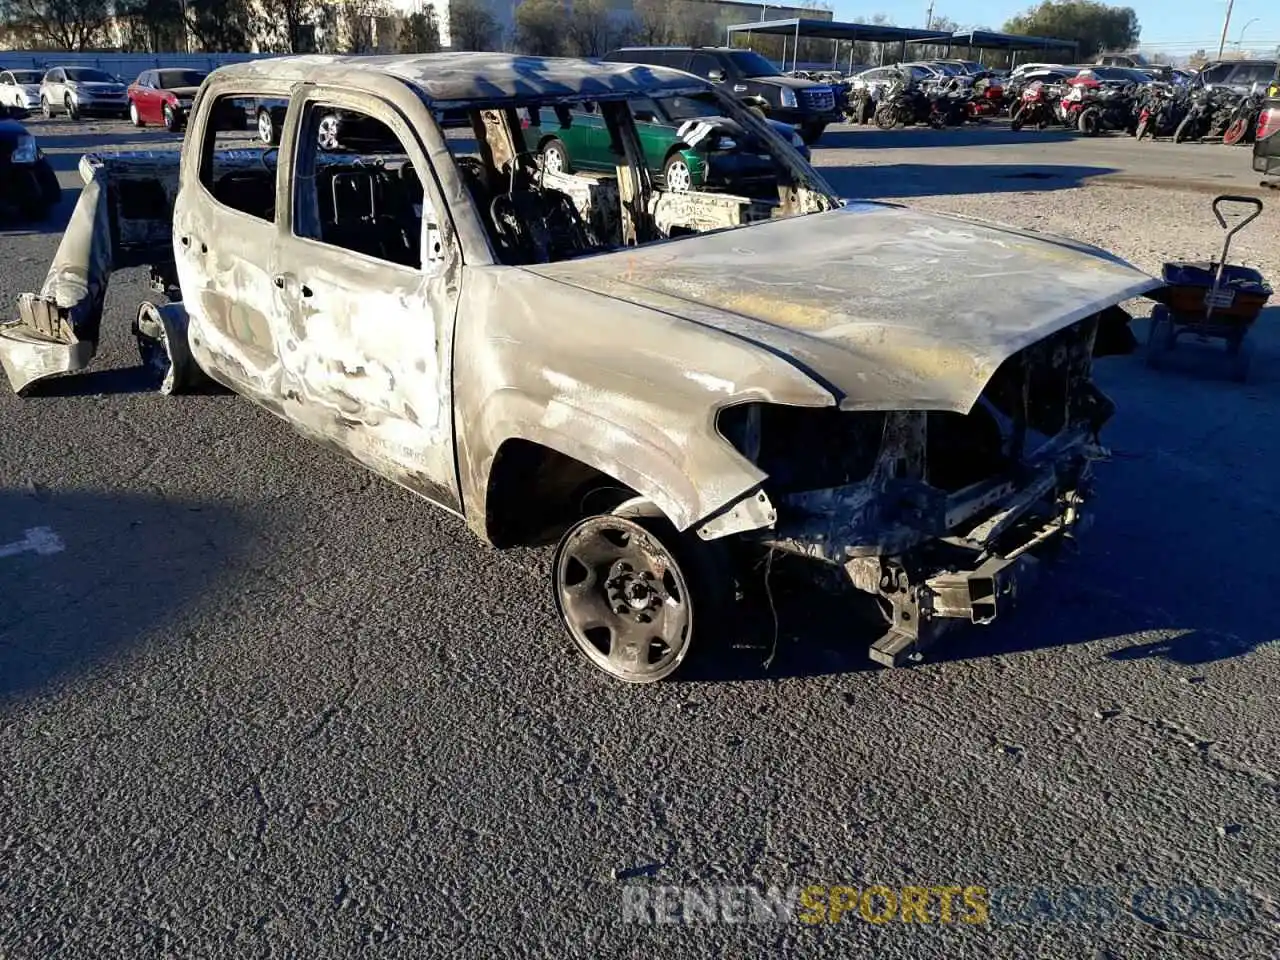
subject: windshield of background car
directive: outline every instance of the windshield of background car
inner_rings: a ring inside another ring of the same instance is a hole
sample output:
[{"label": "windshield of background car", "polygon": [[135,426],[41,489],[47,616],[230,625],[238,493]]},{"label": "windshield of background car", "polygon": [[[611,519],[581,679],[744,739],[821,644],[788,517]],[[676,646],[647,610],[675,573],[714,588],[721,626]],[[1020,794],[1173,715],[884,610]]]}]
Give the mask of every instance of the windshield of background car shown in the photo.
[{"label": "windshield of background car", "polygon": [[21,84],[37,84],[41,81],[42,75],[39,71],[33,70],[15,70],[11,72],[16,83]]},{"label": "windshield of background car", "polygon": [[114,78],[102,71],[88,68],[66,68],[65,73],[68,80],[79,82],[110,83],[115,82]]},{"label": "windshield of background car", "polygon": [[163,70],[158,73],[158,81],[157,86],[161,89],[174,89],[186,87],[198,87],[208,75],[203,72],[195,70]]},{"label": "windshield of background car", "polygon": [[744,50],[730,52],[728,56],[741,75],[746,78],[778,75],[779,71],[776,66],[757,52]]},{"label": "windshield of background car", "polygon": [[1264,84],[1273,79],[1276,73],[1276,62],[1261,62],[1259,63],[1250,63],[1238,64],[1233,72],[1229,75],[1228,82],[1234,85],[1251,85],[1257,83]]},{"label": "windshield of background car", "polygon": [[709,96],[704,98],[694,97],[667,97],[658,99],[659,104],[671,119],[675,121],[699,118],[710,116],[717,116],[722,112],[719,104]]}]

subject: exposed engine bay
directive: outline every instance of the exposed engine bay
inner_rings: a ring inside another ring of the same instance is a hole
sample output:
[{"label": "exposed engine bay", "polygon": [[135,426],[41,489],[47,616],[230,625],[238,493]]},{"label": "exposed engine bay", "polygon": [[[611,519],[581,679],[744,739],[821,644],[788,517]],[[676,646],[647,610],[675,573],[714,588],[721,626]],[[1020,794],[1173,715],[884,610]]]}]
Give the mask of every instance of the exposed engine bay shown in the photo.
[{"label": "exposed engine bay", "polygon": [[748,535],[766,547],[842,568],[855,588],[878,599],[887,624],[885,634],[872,648],[872,658],[890,666],[930,644],[947,625],[960,619],[986,624],[1015,599],[1016,585],[1036,565],[1031,551],[1078,529],[1089,490],[1091,463],[1106,456],[1098,434],[1115,409],[1090,378],[1101,316],[1095,314],[1019,352],[1002,364],[970,413],[814,411],[763,404],[738,405],[721,412],[718,426],[735,447],[769,474],[753,507],[775,511],[775,524]]}]

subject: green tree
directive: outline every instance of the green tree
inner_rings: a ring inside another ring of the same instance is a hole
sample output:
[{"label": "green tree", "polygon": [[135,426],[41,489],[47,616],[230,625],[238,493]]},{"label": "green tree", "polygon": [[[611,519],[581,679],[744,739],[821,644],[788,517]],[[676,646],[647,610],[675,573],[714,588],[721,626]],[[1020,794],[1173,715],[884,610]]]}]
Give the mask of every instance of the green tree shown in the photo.
[{"label": "green tree", "polygon": [[1010,19],[1004,26],[1004,32],[1077,41],[1080,58],[1087,58],[1105,50],[1124,50],[1132,48],[1137,42],[1140,34],[1140,25],[1134,10],[1129,7],[1114,7],[1092,0],[1043,0],[1039,5]]},{"label": "green tree", "polygon": [[205,52],[234,52],[248,50],[258,35],[258,22],[251,0],[186,0],[185,5],[188,28],[197,48]]},{"label": "green tree", "polygon": [[522,53],[533,56],[556,56],[565,53],[568,25],[567,12],[561,0],[524,0],[515,11],[515,40],[517,49]]},{"label": "green tree", "polygon": [[581,57],[600,57],[608,51],[614,40],[617,32],[613,29],[606,0],[574,0],[572,11],[568,13],[565,38],[568,52]]},{"label": "green tree", "polygon": [[411,14],[402,25],[398,39],[398,51],[402,53],[432,53],[441,50],[440,27],[439,20],[433,5],[428,3],[421,12]]},{"label": "green tree", "polygon": [[491,49],[498,38],[498,26],[492,14],[476,0],[452,0],[449,5],[449,30],[451,47],[456,50],[482,51]]}]

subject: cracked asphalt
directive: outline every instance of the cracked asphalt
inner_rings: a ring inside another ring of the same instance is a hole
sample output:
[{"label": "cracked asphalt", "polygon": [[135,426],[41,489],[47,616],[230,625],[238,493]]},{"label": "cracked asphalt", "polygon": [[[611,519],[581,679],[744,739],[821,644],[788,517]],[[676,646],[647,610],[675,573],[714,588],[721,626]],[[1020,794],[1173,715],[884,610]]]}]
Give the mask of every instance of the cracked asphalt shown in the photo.
[{"label": "cracked asphalt", "polygon": [[[491,551],[457,520],[297,437],[282,423],[233,396],[161,397],[146,391],[127,332],[146,277],[132,270],[112,281],[95,370],[0,402],[0,957],[46,957],[801,956],[1125,958],[1277,956],[1280,649],[1273,591],[1280,578],[1275,477],[1280,463],[1280,310],[1259,325],[1254,377],[1245,387],[1223,379],[1209,348],[1188,347],[1171,370],[1151,372],[1137,356],[1100,361],[1099,378],[1120,409],[1104,436],[1114,456],[1100,465],[1094,527],[1011,617],[952,636],[922,664],[889,672],[867,666],[864,635],[834,616],[783,610],[776,663],[766,671],[759,642],[743,642],[700,678],[636,689],[605,680],[572,655],[549,602],[547,550]],[[946,174],[877,179],[875,193],[1099,240],[1151,270],[1166,256],[1209,255],[1219,239],[1203,194],[1110,184],[1009,183],[971,171],[962,190]],[[866,922],[855,907],[841,921],[637,923],[623,914],[627,898],[661,906],[669,885],[714,894],[809,886],[984,887],[988,922]],[[0,237],[0,303],[38,286],[58,240],[56,217],[43,229],[8,228]],[[37,130],[70,184],[79,150],[162,135],[54,122]],[[1280,215],[1273,209],[1240,240],[1240,256],[1280,279]],[[817,157],[838,179],[887,148],[835,147]],[[1217,147],[1231,176],[1245,155]],[[43,527],[64,549],[23,538]]]}]

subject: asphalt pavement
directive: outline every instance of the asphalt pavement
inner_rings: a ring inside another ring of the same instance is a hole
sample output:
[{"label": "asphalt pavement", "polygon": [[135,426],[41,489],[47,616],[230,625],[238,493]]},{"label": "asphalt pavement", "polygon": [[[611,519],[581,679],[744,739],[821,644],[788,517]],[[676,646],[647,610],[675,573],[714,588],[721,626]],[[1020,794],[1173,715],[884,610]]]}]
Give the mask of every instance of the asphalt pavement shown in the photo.
[{"label": "asphalt pavement", "polygon": [[[636,689],[606,680],[576,658],[554,617],[545,550],[490,551],[453,518],[294,435],[285,424],[232,395],[162,397],[148,390],[127,332],[146,280],[136,269],[112,280],[95,371],[0,403],[0,957],[724,956],[1152,958],[1277,956],[1280,649],[1272,591],[1280,580],[1275,478],[1280,460],[1280,341],[1262,330],[1255,379],[1245,387],[1199,371],[1154,373],[1133,356],[1100,361],[1098,377],[1121,411],[1106,433],[1094,527],[1010,618],[956,634],[921,664],[888,672],[866,664],[866,636],[833,614],[784,608],[773,665],[757,631],[697,678]],[[1186,156],[1232,176],[1245,151],[1112,141],[940,146],[879,145],[880,132],[835,130],[816,158],[834,175],[888,186],[892,165],[1114,167],[1139,171]],[[38,287],[58,239],[59,220],[0,234],[0,304]],[[169,134],[53,122],[36,131],[71,185],[77,153],[113,143],[174,144]],[[791,888],[810,888],[791,922],[740,905]],[[929,177],[899,170],[899,196],[921,195]],[[919,896],[902,888],[926,888],[927,912],[885,908]]]}]

